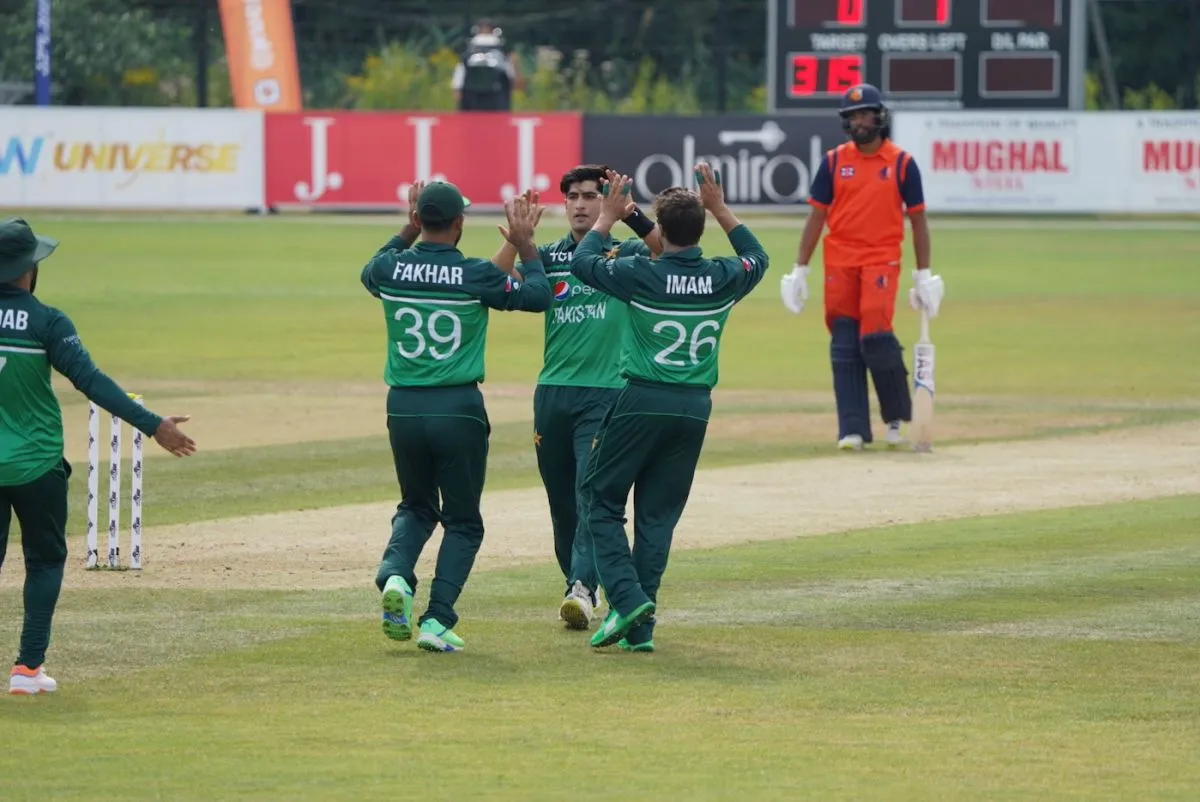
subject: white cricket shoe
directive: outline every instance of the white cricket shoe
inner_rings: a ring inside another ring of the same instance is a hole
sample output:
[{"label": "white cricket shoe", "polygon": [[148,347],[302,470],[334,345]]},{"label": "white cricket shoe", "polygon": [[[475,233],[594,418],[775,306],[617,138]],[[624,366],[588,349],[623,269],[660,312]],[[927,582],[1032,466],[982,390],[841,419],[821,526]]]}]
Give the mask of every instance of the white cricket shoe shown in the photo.
[{"label": "white cricket shoe", "polygon": [[13,695],[35,695],[41,693],[51,693],[57,691],[57,682],[46,674],[43,666],[39,666],[35,671],[23,666],[18,665],[13,667],[11,672],[9,693]]},{"label": "white cricket shoe", "polygon": [[894,421],[889,423],[886,431],[885,440],[888,449],[896,449],[907,442],[901,432],[901,421]]},{"label": "white cricket shoe", "polygon": [[566,624],[566,628],[574,630],[588,630],[594,610],[594,601],[591,593],[582,582],[576,581],[564,599],[560,607],[559,616]]},{"label": "white cricket shoe", "polygon": [[861,451],[864,447],[864,441],[861,435],[853,434],[843,437],[838,441],[837,446],[838,450],[855,451]]}]

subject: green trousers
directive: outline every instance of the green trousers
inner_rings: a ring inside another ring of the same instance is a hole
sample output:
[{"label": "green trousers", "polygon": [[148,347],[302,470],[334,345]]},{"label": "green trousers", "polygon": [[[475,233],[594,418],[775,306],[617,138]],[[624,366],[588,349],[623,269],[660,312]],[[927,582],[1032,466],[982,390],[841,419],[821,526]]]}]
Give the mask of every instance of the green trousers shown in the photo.
[{"label": "green trousers", "polygon": [[620,392],[616,389],[538,385],[534,397],[534,438],[538,467],[547,495],[553,531],[555,555],[569,591],[576,581],[582,582],[595,597],[599,585],[591,538],[586,525],[586,507],[583,502],[582,487],[593,444],[605,415]]},{"label": "green trousers", "polygon": [[[705,436],[712,403],[709,389],[630,381],[607,413],[593,450],[583,488],[587,506],[587,525],[593,541],[598,574],[610,606],[625,616],[647,601],[655,601],[668,558],[674,529],[685,508]],[[626,505],[632,488],[634,507],[634,539],[632,552],[624,529]],[[647,639],[630,634],[636,642]]]},{"label": "green trousers", "polygon": [[68,481],[72,470],[64,458],[59,464],[40,477],[24,485],[0,487],[0,569],[6,557],[9,533],[14,515],[21,527],[21,540],[26,572],[24,587],[24,617],[17,664],[35,669],[43,664],[50,641],[53,616],[61,589],[67,555],[66,528],[68,512]]},{"label": "green trousers", "polygon": [[479,507],[485,480],[490,428],[482,395],[475,384],[451,387],[390,389],[388,401],[388,431],[402,499],[392,520],[392,531],[375,580],[380,591],[391,576],[402,576],[415,591],[418,582],[414,570],[424,547],[439,522],[443,528],[443,537],[430,590],[429,605],[418,624],[432,618],[453,629],[459,619],[454,607],[468,579],[485,532]]}]

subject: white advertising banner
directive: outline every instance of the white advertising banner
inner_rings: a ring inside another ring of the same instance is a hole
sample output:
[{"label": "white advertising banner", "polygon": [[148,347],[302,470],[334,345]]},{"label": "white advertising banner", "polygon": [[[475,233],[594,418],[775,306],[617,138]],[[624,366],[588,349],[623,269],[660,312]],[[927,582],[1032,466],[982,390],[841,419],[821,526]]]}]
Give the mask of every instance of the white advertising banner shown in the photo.
[{"label": "white advertising banner", "polygon": [[931,212],[1056,213],[1141,213],[1200,212],[1200,112],[959,112],[937,113],[903,112],[896,115],[893,134],[898,144],[914,156],[922,172],[927,203]]},{"label": "white advertising banner", "polygon": [[1129,177],[1125,190],[1129,211],[1186,212],[1200,212],[1200,112],[1122,114],[1127,120],[1122,158]]},{"label": "white advertising banner", "polygon": [[205,210],[262,208],[264,195],[263,114],[255,110],[200,109],[0,107],[0,207]]}]

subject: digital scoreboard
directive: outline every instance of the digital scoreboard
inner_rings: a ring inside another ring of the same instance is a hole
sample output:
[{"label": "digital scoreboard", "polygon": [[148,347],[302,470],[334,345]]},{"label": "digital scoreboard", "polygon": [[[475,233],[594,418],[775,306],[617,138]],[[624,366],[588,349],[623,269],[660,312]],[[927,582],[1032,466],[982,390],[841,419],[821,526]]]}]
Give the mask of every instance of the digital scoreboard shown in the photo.
[{"label": "digital scoreboard", "polygon": [[769,0],[767,78],[770,113],[824,112],[837,106],[844,91],[859,82],[878,86],[891,109],[1082,109],[1087,33],[1084,0]]}]

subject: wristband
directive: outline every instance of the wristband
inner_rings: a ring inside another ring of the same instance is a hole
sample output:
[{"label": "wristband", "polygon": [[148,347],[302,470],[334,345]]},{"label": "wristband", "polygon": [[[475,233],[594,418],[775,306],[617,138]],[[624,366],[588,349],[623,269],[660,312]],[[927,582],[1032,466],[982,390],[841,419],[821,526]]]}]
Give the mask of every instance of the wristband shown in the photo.
[{"label": "wristband", "polygon": [[642,212],[639,208],[635,207],[634,211],[622,221],[627,225],[642,239],[655,229],[655,223]]}]

